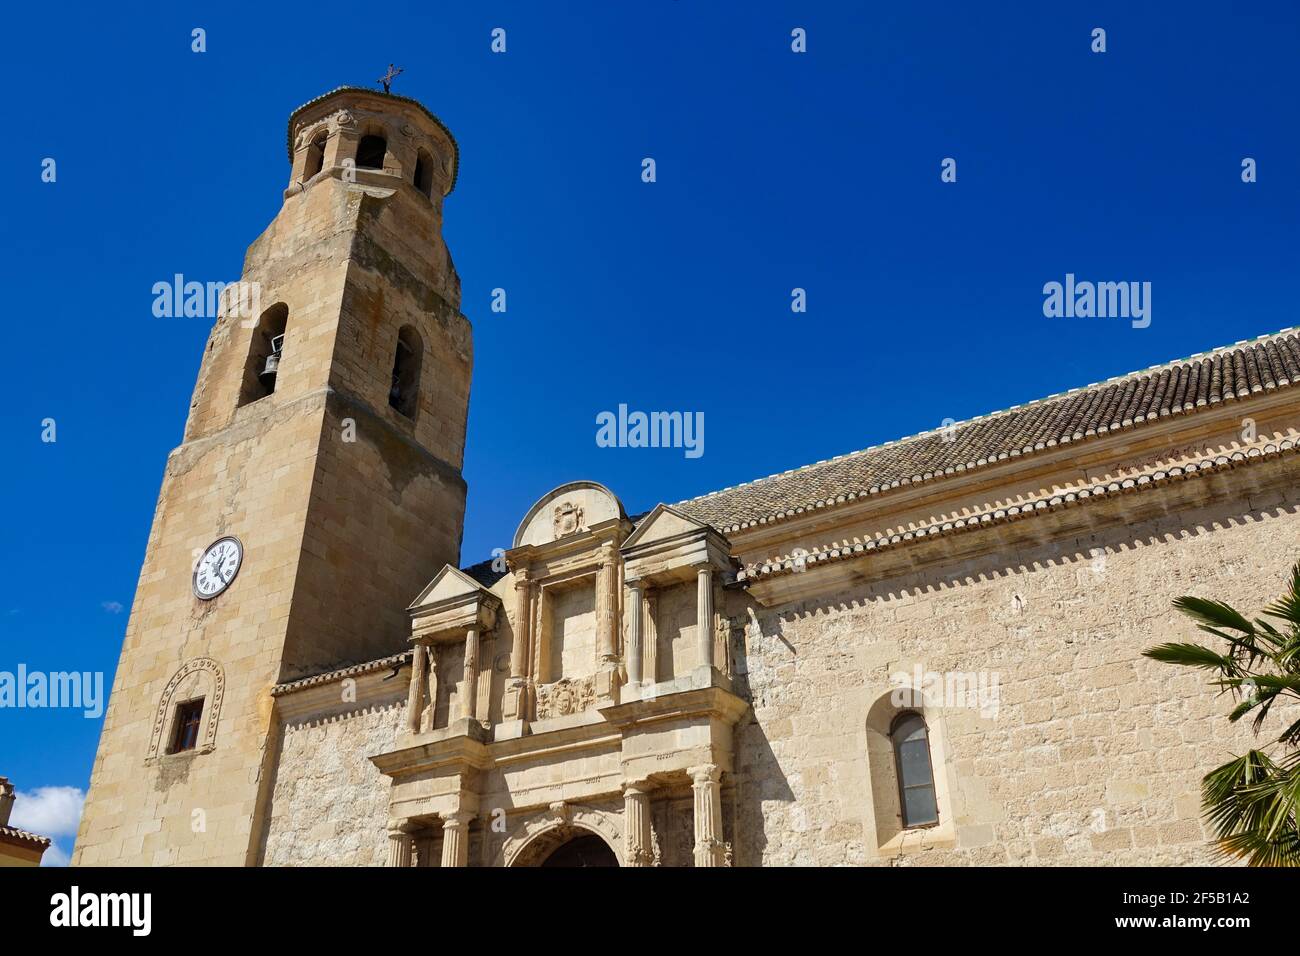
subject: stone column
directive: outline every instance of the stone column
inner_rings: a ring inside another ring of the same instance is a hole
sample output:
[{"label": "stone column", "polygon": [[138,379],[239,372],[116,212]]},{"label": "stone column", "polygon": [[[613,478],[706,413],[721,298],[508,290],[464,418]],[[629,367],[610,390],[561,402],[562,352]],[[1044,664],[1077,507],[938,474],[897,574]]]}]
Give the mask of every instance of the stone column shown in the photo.
[{"label": "stone column", "polygon": [[624,785],[624,801],[625,865],[631,867],[647,867],[653,864],[649,791],[645,781],[632,781]]},{"label": "stone column", "polygon": [[694,849],[694,866],[699,867],[716,867],[724,865],[724,850],[721,839],[722,831],[722,822],[719,781],[721,772],[717,765],[707,764],[688,769],[693,781],[695,842]]},{"label": "stone column", "polygon": [[630,596],[628,612],[628,634],[626,652],[626,667],[629,685],[637,687],[642,681],[644,655],[643,650],[642,624],[643,610],[643,597],[642,582],[628,582]]},{"label": "stone column", "polygon": [[531,586],[525,569],[518,569],[515,573],[516,609],[513,625],[513,641],[510,658],[510,674],[503,703],[503,720],[525,719],[526,697],[525,687],[527,678],[531,613]]},{"label": "stone column", "polygon": [[405,826],[401,821],[390,820],[388,824],[388,857],[387,866],[392,867],[410,867],[412,858],[412,846],[410,834],[406,831]]},{"label": "stone column", "polygon": [[697,568],[697,643],[698,665],[714,666],[714,642],[712,569],[709,565]]},{"label": "stone column", "polygon": [[530,673],[534,687],[557,680],[564,675],[551,673],[551,655],[553,635],[552,619],[553,589],[535,586],[532,598],[533,608],[533,618],[531,632],[531,652],[532,664]]},{"label": "stone column", "polygon": [[464,652],[464,671],[465,691],[462,706],[462,716],[473,720],[476,716],[476,707],[478,691],[479,645],[479,632],[477,628],[472,628],[467,631]]},{"label": "stone column", "polygon": [[441,672],[440,661],[436,645],[430,645],[428,649],[428,699],[429,715],[426,730],[434,730],[437,718],[437,707]]},{"label": "stone column", "polygon": [[597,617],[599,658],[604,665],[614,665],[617,661],[618,628],[617,551],[613,542],[605,542],[601,547],[601,555],[597,581]]},{"label": "stone column", "polygon": [[412,733],[419,733],[421,729],[421,719],[426,678],[427,651],[423,644],[414,644],[407,707],[407,730]]},{"label": "stone column", "polygon": [[448,814],[443,820],[443,839],[441,867],[466,867],[468,863],[468,825],[474,814],[461,810]]}]

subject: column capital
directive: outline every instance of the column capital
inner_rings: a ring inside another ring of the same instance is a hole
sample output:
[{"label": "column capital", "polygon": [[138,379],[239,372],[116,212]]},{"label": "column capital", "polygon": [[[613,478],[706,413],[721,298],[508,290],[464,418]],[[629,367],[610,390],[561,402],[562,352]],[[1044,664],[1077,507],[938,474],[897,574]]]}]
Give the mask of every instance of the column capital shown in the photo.
[{"label": "column capital", "polygon": [[476,818],[477,814],[469,810],[461,809],[441,815],[444,828],[449,827],[460,827],[467,826],[472,820]]},{"label": "column capital", "polygon": [[643,795],[649,793],[656,788],[649,778],[644,777],[624,781],[622,785],[622,790],[625,795]]},{"label": "column capital", "polygon": [[388,834],[392,835],[409,833],[413,828],[411,821],[402,819],[390,818],[387,822],[386,826]]},{"label": "column capital", "polygon": [[410,867],[412,863],[412,840],[402,821],[390,820],[388,832],[388,853],[387,866],[392,867],[398,867],[403,868]]},{"label": "column capital", "polygon": [[719,783],[721,775],[721,769],[715,764],[704,764],[688,768],[687,771],[696,785],[704,785],[710,783]]}]

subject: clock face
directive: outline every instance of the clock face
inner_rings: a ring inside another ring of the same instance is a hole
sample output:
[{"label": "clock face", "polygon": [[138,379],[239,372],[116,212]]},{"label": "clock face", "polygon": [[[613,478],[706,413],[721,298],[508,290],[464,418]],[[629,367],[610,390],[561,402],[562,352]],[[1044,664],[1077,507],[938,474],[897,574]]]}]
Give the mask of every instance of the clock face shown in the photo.
[{"label": "clock face", "polygon": [[193,590],[198,598],[207,600],[215,597],[224,591],[233,581],[239,570],[242,559],[242,546],[236,538],[227,536],[219,539],[207,548],[197,563],[193,578]]}]

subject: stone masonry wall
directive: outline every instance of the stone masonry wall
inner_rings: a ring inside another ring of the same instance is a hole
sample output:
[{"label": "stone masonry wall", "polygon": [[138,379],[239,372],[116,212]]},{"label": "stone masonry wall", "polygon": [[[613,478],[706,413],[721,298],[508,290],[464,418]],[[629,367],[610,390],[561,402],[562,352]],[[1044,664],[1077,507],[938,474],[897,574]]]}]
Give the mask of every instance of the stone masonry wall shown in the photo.
[{"label": "stone masonry wall", "polygon": [[315,865],[380,866],[386,864],[388,782],[367,758],[389,747],[399,731],[405,710],[405,697],[333,716],[289,723],[283,728],[263,863],[274,866]]},{"label": "stone masonry wall", "polygon": [[[1200,777],[1235,754],[1271,741],[1290,714],[1276,713],[1265,726],[1274,732],[1253,738],[1247,721],[1229,725],[1230,697],[1217,697],[1205,673],[1150,661],[1139,654],[1157,642],[1211,639],[1169,605],[1175,597],[1188,594],[1223,599],[1251,617],[1278,596],[1300,551],[1299,496],[1293,488],[1248,502],[1237,499],[1078,539],[947,565],[853,588],[826,598],[761,611],[737,649],[754,704],[736,731],[736,864],[741,865],[867,864],[1178,865],[1222,862],[1205,841],[1199,805]],[[897,799],[889,744],[872,748],[867,716],[891,688],[890,675],[918,665],[927,671],[997,672],[1000,704],[994,718],[969,709],[927,710],[932,736],[941,736],[947,760],[935,769],[951,792],[940,813],[951,838],[938,829],[926,836],[933,848],[881,848],[882,837],[898,831]],[[869,748],[883,766],[867,766]]]}]

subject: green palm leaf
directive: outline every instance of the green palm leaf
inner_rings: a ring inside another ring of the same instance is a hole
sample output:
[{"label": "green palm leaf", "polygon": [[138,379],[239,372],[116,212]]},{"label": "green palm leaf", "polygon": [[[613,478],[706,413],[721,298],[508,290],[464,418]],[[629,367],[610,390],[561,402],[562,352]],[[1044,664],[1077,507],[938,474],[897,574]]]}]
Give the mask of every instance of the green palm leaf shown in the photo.
[{"label": "green palm leaf", "polygon": [[[1252,623],[1225,602],[1182,596],[1173,606],[1196,621],[1198,629],[1224,642],[1224,652],[1193,643],[1165,643],[1144,650],[1143,655],[1161,662],[1217,672],[1211,683],[1239,698],[1227,717],[1233,722],[1252,714],[1252,728],[1258,734],[1276,701],[1300,698],[1300,565],[1291,570],[1287,593],[1268,606],[1262,613],[1288,626],[1283,630],[1263,618]],[[1202,804],[1217,849],[1252,866],[1300,866],[1300,749],[1300,720],[1293,721],[1276,740],[1288,749],[1278,760],[1254,748],[1207,773],[1202,780]]]}]

